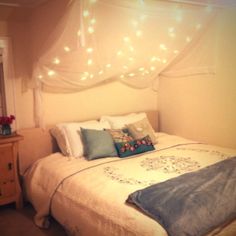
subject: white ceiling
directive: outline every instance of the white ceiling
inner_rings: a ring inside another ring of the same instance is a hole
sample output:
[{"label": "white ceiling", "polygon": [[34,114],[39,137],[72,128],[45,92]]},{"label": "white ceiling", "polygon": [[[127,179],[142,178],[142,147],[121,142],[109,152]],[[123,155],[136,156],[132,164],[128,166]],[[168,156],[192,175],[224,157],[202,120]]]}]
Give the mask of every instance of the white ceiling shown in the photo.
[{"label": "white ceiling", "polygon": [[[0,0],[0,5],[16,7],[34,7],[38,6],[43,3],[50,0]],[[166,0],[166,1],[190,3],[191,4],[207,4],[209,3],[214,5],[223,6],[236,6],[236,0]]]}]

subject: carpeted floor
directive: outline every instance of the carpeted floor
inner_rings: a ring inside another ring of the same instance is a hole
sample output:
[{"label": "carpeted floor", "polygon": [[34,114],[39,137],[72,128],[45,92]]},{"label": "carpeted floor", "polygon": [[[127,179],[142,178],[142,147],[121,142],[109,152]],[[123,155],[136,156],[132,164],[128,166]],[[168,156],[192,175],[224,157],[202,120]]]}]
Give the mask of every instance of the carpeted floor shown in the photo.
[{"label": "carpeted floor", "polygon": [[0,236],[66,236],[66,234],[64,230],[56,221],[52,219],[50,228],[48,229],[41,229],[34,225],[33,218],[35,212],[33,208],[30,204],[26,204],[23,209],[19,210],[16,210],[14,204],[8,204],[10,205],[0,206]]}]

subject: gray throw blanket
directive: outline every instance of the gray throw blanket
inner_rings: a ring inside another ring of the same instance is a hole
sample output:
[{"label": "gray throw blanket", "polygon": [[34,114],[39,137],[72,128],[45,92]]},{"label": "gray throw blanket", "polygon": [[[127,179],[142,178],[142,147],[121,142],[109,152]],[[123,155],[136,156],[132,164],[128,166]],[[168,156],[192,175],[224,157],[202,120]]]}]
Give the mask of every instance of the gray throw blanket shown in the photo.
[{"label": "gray throw blanket", "polygon": [[191,173],[184,174],[180,176],[135,192],[129,195],[127,202],[135,205],[142,211],[154,219],[162,225],[170,236],[199,236],[204,235],[216,228],[226,223],[228,223],[236,219],[236,157],[222,161],[210,166]]}]

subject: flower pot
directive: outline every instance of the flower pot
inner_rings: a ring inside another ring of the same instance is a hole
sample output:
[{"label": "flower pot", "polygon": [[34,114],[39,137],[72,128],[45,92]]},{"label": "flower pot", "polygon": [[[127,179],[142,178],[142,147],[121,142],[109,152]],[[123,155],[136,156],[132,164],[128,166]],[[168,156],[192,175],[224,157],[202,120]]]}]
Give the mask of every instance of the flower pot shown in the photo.
[{"label": "flower pot", "polygon": [[10,124],[4,124],[3,126],[2,124],[1,130],[1,134],[4,135],[11,135],[11,133],[12,133]]}]

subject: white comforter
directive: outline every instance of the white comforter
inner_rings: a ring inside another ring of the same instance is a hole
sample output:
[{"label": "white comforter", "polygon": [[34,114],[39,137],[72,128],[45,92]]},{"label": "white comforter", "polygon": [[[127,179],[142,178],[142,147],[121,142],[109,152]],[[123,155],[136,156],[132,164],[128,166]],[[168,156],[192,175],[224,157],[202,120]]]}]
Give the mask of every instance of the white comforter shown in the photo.
[{"label": "white comforter", "polygon": [[[66,229],[70,235],[115,235],[120,236],[125,235],[157,235],[159,236],[166,235],[166,231],[156,222],[129,205],[125,203],[128,195],[133,192],[146,186],[172,178],[187,172],[194,171],[198,169],[236,155],[236,151],[232,150],[198,143],[175,136],[159,133],[156,147],[156,151],[123,159],[117,158],[105,158],[89,161],[83,158],[77,159],[73,158],[69,159],[58,153],[53,154],[38,161],[29,169],[25,176],[25,185],[27,196],[37,211],[35,218],[35,223],[41,227],[48,227],[48,215],[51,213]],[[224,230],[229,235],[236,233],[235,223],[228,231]]]}]

